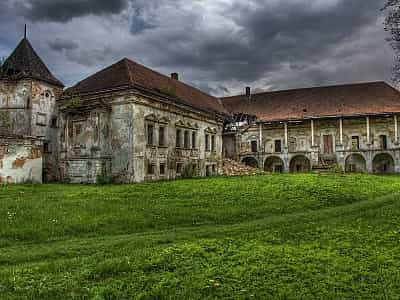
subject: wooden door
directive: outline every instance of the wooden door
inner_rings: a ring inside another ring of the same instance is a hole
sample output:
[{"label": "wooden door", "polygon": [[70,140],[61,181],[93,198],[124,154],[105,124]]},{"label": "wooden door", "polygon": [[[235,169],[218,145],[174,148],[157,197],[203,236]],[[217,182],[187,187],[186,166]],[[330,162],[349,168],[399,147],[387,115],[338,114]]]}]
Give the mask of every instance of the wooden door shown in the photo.
[{"label": "wooden door", "polygon": [[333,136],[331,135],[324,135],[323,138],[324,150],[324,154],[333,154]]}]

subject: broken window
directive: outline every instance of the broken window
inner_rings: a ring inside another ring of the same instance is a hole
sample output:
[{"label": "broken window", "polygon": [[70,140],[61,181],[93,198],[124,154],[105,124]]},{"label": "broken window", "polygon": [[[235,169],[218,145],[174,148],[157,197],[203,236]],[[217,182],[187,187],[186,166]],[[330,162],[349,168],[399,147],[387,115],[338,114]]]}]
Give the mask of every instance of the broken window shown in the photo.
[{"label": "broken window", "polygon": [[274,143],[274,152],[279,153],[283,152],[282,151],[282,141],[280,140],[275,140]]},{"label": "broken window", "polygon": [[161,163],[159,167],[160,173],[160,175],[165,175],[166,167],[165,163]]},{"label": "broken window", "polygon": [[352,150],[359,150],[359,136],[352,136]]},{"label": "broken window", "polygon": [[176,131],[176,148],[181,148],[181,131],[182,130],[178,129]]},{"label": "broken window", "polygon": [[213,135],[211,137],[211,151],[214,152],[216,151],[216,137],[217,136]]},{"label": "broken window", "polygon": [[160,126],[159,129],[159,146],[161,147],[165,146],[165,127]]},{"label": "broken window", "polygon": [[258,152],[258,146],[257,141],[251,141],[251,152],[255,153]]},{"label": "broken window", "polygon": [[196,132],[192,132],[192,149],[196,149],[197,144],[196,141]]},{"label": "broken window", "polygon": [[44,142],[43,147],[43,152],[46,153],[51,153],[51,147],[49,142]]},{"label": "broken window", "polygon": [[148,162],[147,167],[147,174],[150,175],[154,175],[154,164],[150,162]]},{"label": "broken window", "polygon": [[176,168],[176,174],[179,175],[182,173],[183,168],[183,164],[181,163],[177,163]]},{"label": "broken window", "polygon": [[184,133],[184,147],[185,149],[189,149],[190,147],[190,142],[189,131],[185,130]]},{"label": "broken window", "polygon": [[380,148],[383,150],[387,150],[387,136],[385,135],[380,135]]},{"label": "broken window", "polygon": [[148,124],[147,127],[147,144],[150,145],[154,145],[154,125],[152,124]]},{"label": "broken window", "polygon": [[210,150],[210,137],[207,133],[205,136],[205,151],[209,152]]}]

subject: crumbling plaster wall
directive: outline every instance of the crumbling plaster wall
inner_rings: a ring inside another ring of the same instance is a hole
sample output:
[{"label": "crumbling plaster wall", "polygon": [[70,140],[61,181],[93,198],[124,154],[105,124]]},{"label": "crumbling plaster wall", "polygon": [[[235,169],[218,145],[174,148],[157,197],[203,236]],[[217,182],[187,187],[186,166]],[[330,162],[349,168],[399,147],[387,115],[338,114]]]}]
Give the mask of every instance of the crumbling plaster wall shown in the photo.
[{"label": "crumbling plaster wall", "polygon": [[[217,174],[221,166],[222,154],[222,123],[217,121],[211,116],[175,106],[171,104],[155,101],[152,99],[140,96],[133,96],[131,100],[134,102],[133,111],[133,161],[135,173],[134,182],[141,182],[147,180],[159,180],[174,179],[179,176],[176,171],[177,164],[182,164],[182,168],[189,164],[197,166],[198,171],[200,176],[206,176],[206,170],[208,166],[214,166]],[[178,127],[183,133],[185,130],[196,133],[196,149],[176,149],[176,131]],[[216,147],[214,152],[206,151],[205,146],[205,140],[206,130],[209,135],[213,134],[216,138]],[[155,146],[147,145],[147,141],[146,126],[147,122],[154,123],[154,134]],[[165,127],[165,145],[161,147],[158,146],[158,130],[159,126]],[[154,174],[148,174],[147,169],[147,165],[150,161],[154,166]],[[166,171],[164,175],[160,174],[160,163],[165,165]]]},{"label": "crumbling plaster wall", "polygon": [[12,138],[4,138],[4,137],[0,139],[0,183],[4,184],[17,183],[24,183],[28,182],[35,183],[42,183],[42,167],[43,163],[42,156],[42,141],[29,138],[20,139]]},{"label": "crumbling plaster wall", "polygon": [[[395,168],[396,172],[400,172],[400,164],[398,158],[400,155],[400,148],[398,143],[396,143],[394,116],[386,117],[370,117],[370,144],[367,140],[367,122],[365,117],[343,118],[343,145],[340,144],[340,123],[339,118],[314,121],[314,148],[311,144],[311,121],[307,120],[297,123],[288,123],[288,148],[285,150],[285,136],[284,123],[278,123],[268,125],[264,124],[262,128],[262,143],[258,153],[252,153],[251,148],[251,141],[255,141],[259,144],[260,133],[259,130],[259,125],[254,125],[247,129],[242,131],[237,137],[239,146],[239,159],[249,156],[256,158],[259,162],[260,167],[262,167],[266,158],[273,156],[281,158],[285,163],[285,169],[288,170],[290,159],[296,154],[303,154],[310,159],[313,166],[319,165],[319,158],[323,153],[323,135],[332,135],[333,145],[333,156],[339,165],[345,167],[345,161],[347,156],[354,152],[361,152],[366,158],[368,171],[372,173],[372,161],[375,156],[383,151],[389,153],[395,159]],[[352,149],[352,136],[359,136],[359,150]],[[387,135],[387,150],[381,149],[380,136]],[[282,153],[275,153],[275,140],[280,140],[282,147]]]},{"label": "crumbling plaster wall", "polygon": [[31,96],[31,80],[11,81],[2,80],[0,83],[0,135],[10,135],[12,134],[21,136],[30,135],[31,131],[30,114],[29,108]]}]

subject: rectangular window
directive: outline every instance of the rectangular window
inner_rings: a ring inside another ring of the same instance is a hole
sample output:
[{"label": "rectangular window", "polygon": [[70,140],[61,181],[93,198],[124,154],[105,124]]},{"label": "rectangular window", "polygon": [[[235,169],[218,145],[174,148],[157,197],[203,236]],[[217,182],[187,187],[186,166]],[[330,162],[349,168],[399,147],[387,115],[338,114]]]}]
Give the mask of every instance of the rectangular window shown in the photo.
[{"label": "rectangular window", "polygon": [[44,142],[43,147],[44,154],[45,153],[50,153],[52,152],[51,149],[49,142]]},{"label": "rectangular window", "polygon": [[154,125],[152,124],[148,124],[147,127],[147,144],[149,145],[153,145],[154,143]]},{"label": "rectangular window", "polygon": [[205,151],[210,151],[210,143],[209,136],[207,133],[205,136]]},{"label": "rectangular window", "polygon": [[183,168],[183,164],[181,163],[177,163],[176,168],[176,174],[179,175],[182,173]]},{"label": "rectangular window", "polygon": [[214,152],[216,151],[216,137],[217,136],[213,135],[211,137],[211,151]]},{"label": "rectangular window", "polygon": [[176,148],[181,148],[181,131],[182,130],[178,129],[176,131]]},{"label": "rectangular window", "polygon": [[159,167],[160,169],[159,168],[160,172],[160,175],[165,175],[166,165],[163,163],[161,163]]},{"label": "rectangular window", "polygon": [[196,132],[192,132],[192,149],[196,149],[197,145],[196,140]]},{"label": "rectangular window", "polygon": [[382,150],[387,150],[387,136],[385,135],[381,135],[380,138],[380,146]]},{"label": "rectangular window", "polygon": [[159,146],[161,147],[165,146],[165,127],[161,127],[160,125],[159,130]]},{"label": "rectangular window", "polygon": [[258,146],[257,141],[251,141],[251,151],[254,153],[258,152]]},{"label": "rectangular window", "polygon": [[150,162],[148,162],[147,167],[147,174],[150,175],[154,175],[154,165]]},{"label": "rectangular window", "polygon": [[53,116],[51,119],[51,125],[50,123],[51,128],[57,128],[57,117]]},{"label": "rectangular window", "polygon": [[189,131],[185,130],[184,133],[184,148],[186,149],[190,149],[190,138]]},{"label": "rectangular window", "polygon": [[359,136],[352,136],[352,150],[359,150]]},{"label": "rectangular window", "polygon": [[279,153],[283,152],[282,151],[282,141],[280,140],[275,140],[274,143],[274,152]]},{"label": "rectangular window", "polygon": [[216,165],[212,165],[212,173],[215,177],[216,173]]}]

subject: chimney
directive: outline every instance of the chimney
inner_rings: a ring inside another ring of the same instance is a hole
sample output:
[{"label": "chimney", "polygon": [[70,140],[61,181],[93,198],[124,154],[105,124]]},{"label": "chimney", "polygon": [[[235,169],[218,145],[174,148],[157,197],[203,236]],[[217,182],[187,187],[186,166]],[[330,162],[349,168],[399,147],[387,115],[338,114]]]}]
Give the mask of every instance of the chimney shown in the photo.
[{"label": "chimney", "polygon": [[172,73],[171,75],[171,79],[178,80],[179,80],[179,74],[177,73]]},{"label": "chimney", "polygon": [[251,87],[246,87],[246,96],[247,98],[251,98]]}]

